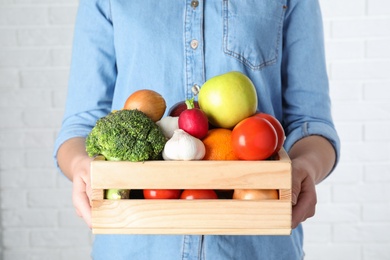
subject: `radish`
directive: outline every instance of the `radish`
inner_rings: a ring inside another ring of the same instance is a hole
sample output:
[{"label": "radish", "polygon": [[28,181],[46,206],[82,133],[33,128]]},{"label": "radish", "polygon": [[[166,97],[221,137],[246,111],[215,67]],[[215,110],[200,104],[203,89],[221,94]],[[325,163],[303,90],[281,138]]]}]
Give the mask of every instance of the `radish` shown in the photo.
[{"label": "radish", "polygon": [[203,138],[207,135],[209,127],[208,123],[208,119],[205,113],[200,109],[194,107],[194,98],[190,99],[187,99],[185,102],[188,108],[182,112],[179,117],[178,122],[179,128],[183,130],[189,134],[199,139]]}]

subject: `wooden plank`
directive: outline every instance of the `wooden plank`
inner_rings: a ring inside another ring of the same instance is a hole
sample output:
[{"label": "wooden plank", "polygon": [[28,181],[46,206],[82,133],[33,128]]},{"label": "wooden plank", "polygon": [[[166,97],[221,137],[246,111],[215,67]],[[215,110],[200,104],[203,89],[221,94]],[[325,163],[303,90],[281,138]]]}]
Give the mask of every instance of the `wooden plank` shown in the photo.
[{"label": "wooden plank", "polygon": [[136,162],[113,162],[96,160],[91,163],[91,184],[93,189],[104,189],[113,188],[122,189],[126,188],[139,189],[291,189],[291,161],[285,157],[282,152],[280,160],[258,161],[158,161]]},{"label": "wooden plank", "polygon": [[271,201],[225,200],[133,200],[110,201],[106,200],[93,202],[93,229],[121,229],[125,230],[134,229],[154,229],[158,230],[167,229],[212,229],[216,230],[233,229],[290,229],[291,223],[291,203],[277,200]]},{"label": "wooden plank", "polygon": [[170,228],[166,229],[148,228],[123,228],[119,229],[103,228],[96,228],[92,230],[93,234],[151,234],[180,235],[237,235],[291,235],[291,228],[281,229],[271,228],[255,229],[257,228],[246,229],[238,228],[240,229],[223,228],[225,229],[207,228]]},{"label": "wooden plank", "polygon": [[103,200],[104,198],[104,190],[102,189],[93,189],[92,192],[91,196],[91,200]]}]

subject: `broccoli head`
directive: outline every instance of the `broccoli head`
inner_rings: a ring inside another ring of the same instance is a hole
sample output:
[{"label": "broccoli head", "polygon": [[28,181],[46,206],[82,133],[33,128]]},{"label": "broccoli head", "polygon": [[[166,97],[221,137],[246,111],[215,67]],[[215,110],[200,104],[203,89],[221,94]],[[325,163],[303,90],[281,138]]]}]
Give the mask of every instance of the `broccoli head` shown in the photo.
[{"label": "broccoli head", "polygon": [[124,161],[140,161],[160,159],[166,140],[160,128],[148,117],[142,112],[138,110],[120,110],[111,113],[106,116],[99,119],[94,127],[86,138],[86,150],[89,156],[103,155],[107,160]]}]

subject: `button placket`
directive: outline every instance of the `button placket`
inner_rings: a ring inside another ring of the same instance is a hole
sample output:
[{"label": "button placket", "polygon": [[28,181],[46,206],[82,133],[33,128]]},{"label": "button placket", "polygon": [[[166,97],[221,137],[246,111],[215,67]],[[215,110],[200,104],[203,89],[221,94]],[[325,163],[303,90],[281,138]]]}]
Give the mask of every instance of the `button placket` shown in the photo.
[{"label": "button placket", "polygon": [[204,63],[203,40],[203,8],[202,6],[203,2],[196,0],[187,0],[187,6],[185,22],[185,37],[186,73],[186,92],[187,98],[191,98],[195,94],[191,91],[193,86],[203,84],[204,80]]}]

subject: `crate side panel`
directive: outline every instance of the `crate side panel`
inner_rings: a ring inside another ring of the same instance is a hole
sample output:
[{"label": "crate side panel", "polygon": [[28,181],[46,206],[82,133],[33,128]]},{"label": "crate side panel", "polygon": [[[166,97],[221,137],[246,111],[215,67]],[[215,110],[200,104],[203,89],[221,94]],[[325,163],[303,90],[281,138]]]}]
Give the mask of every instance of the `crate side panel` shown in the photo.
[{"label": "crate side panel", "polygon": [[236,189],[291,189],[291,164],[279,162],[229,161],[191,161],[187,162],[171,161],[153,161],[141,163],[123,162],[111,162],[97,161],[92,163],[91,174],[91,181],[93,189],[122,188],[145,189]]},{"label": "crate side panel", "polygon": [[277,200],[273,201],[246,201],[234,200],[230,201],[210,200],[183,201],[177,200],[135,200],[109,201],[94,201],[93,218],[93,228],[117,228],[121,229],[132,228],[158,229],[167,228],[190,228],[194,229],[199,227],[211,229],[262,229],[264,228],[287,229],[291,227],[291,203]]}]

